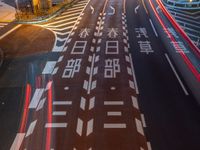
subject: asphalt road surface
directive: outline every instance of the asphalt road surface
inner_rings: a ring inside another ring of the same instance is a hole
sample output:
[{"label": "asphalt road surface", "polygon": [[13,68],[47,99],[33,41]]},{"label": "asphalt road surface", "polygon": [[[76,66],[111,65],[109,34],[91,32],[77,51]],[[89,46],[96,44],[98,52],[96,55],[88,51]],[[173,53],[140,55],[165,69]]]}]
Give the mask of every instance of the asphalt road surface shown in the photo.
[{"label": "asphalt road surface", "polygon": [[199,107],[196,102],[167,52],[156,30],[143,1],[119,0],[88,0],[80,2],[59,16],[47,23],[40,24],[40,26],[52,31],[56,38],[52,51],[46,54],[30,56],[10,60],[6,60],[1,68],[0,81],[1,88],[0,99],[0,118],[2,123],[0,125],[0,149],[26,150],[110,150],[199,150],[200,146],[199,142],[200,136],[200,121],[199,117],[200,113]]}]

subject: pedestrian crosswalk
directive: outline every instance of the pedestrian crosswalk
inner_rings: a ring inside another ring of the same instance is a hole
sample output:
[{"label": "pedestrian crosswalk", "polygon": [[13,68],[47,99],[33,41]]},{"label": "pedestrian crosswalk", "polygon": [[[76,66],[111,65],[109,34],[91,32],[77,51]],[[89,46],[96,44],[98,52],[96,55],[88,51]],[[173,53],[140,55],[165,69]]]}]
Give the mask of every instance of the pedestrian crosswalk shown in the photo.
[{"label": "pedestrian crosswalk", "polygon": [[200,48],[200,11],[196,11],[192,12],[186,10],[182,10],[176,9],[168,8],[168,10],[175,19],[177,22],[190,38],[194,43],[196,46]]},{"label": "pedestrian crosswalk", "polygon": [[51,51],[59,52],[63,50],[65,43],[69,37],[73,29],[76,29],[76,26],[80,21],[82,17],[83,13],[83,11],[87,5],[89,1],[90,0],[81,0],[70,8],[65,11],[60,15],[49,21],[45,23],[42,23],[41,26],[50,30],[55,34],[56,38],[56,39],[53,50]]},{"label": "pedestrian crosswalk", "polygon": [[0,22],[0,29],[1,29],[7,25],[9,24],[5,22]]}]

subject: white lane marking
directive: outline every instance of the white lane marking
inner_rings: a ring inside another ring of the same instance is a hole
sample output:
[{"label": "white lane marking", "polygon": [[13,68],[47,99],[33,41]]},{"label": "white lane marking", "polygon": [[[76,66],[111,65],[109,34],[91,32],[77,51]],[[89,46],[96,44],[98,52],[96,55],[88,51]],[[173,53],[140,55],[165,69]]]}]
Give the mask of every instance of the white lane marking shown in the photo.
[{"label": "white lane marking", "polygon": [[66,116],[66,111],[53,111],[53,116]]},{"label": "white lane marking", "polygon": [[139,91],[136,78],[135,73],[134,67],[133,66],[133,62],[131,54],[129,54],[130,62],[133,76],[133,78],[135,85],[136,94],[139,94]]},{"label": "white lane marking", "polygon": [[122,112],[118,111],[109,111],[108,113],[107,111],[107,116],[121,116],[122,114]]},{"label": "white lane marking", "polygon": [[42,72],[42,74],[51,74],[53,72],[54,68],[55,67],[57,62],[55,61],[47,61],[47,62]]},{"label": "white lane marking", "polygon": [[36,111],[38,111],[42,109],[46,100],[46,98],[43,98],[39,103],[37,108]]},{"label": "white lane marking", "polygon": [[158,37],[158,35],[154,25],[153,24],[151,19],[149,19],[151,25],[156,37]]},{"label": "white lane marking", "polygon": [[[74,9],[76,10],[67,11],[61,14],[61,16],[70,17],[67,15],[74,13],[79,13],[80,15],[81,10],[79,9]],[[85,6],[80,7],[83,9],[84,7]],[[61,17],[56,17],[56,19],[59,18]]]},{"label": "white lane marking", "polygon": [[86,99],[82,97],[81,96],[80,108],[83,110],[85,110],[86,104]]},{"label": "white lane marking", "polygon": [[80,136],[82,136],[83,125],[83,121],[82,120],[78,118],[77,126],[76,131],[79,135]]},{"label": "white lane marking", "polygon": [[87,131],[86,136],[89,136],[93,131],[93,125],[94,119],[92,119],[88,121],[87,124]]},{"label": "white lane marking", "polygon": [[104,105],[124,105],[124,102],[122,101],[104,101]]},{"label": "white lane marking", "polygon": [[67,85],[65,88],[64,86],[64,90],[69,90],[69,87]]},{"label": "white lane marking", "polygon": [[127,70],[128,74],[132,76],[132,73],[131,68],[127,67]]},{"label": "white lane marking", "polygon": [[91,12],[92,15],[94,12],[94,8],[91,4],[90,6]]},{"label": "white lane marking", "polygon": [[66,128],[67,127],[67,123],[46,123],[45,126],[45,128]]},{"label": "white lane marking", "polygon": [[185,94],[185,95],[189,95],[189,94],[186,89],[180,78],[173,65],[170,59],[169,58],[168,54],[165,53],[165,57],[166,57],[169,64],[177,79],[183,90]]},{"label": "white lane marking", "polygon": [[143,127],[147,128],[145,127],[147,127],[145,119],[144,114],[141,114],[141,118]]},{"label": "white lane marking", "polygon": [[89,104],[89,110],[93,109],[95,104],[95,97],[94,97],[90,99]]},{"label": "white lane marking", "polygon": [[130,80],[129,79],[129,84],[130,88],[135,89],[134,82]]},{"label": "white lane marking", "polygon": [[19,28],[21,25],[17,25],[17,26],[7,32],[1,36],[0,35],[0,40],[4,38],[15,30]]},{"label": "white lane marking", "polygon": [[25,133],[17,133],[16,138],[15,136],[14,142],[13,142],[11,147],[10,150],[19,150],[25,136]]},{"label": "white lane marking", "polygon": [[29,103],[29,108],[33,108],[33,109],[37,107],[40,100],[44,92],[44,91],[43,87],[42,89],[36,89],[34,93],[33,97],[30,104]]},{"label": "white lane marking", "polygon": [[[91,66],[91,69],[89,78],[89,82],[87,94],[90,94],[91,90],[91,85],[92,81],[93,71],[95,59],[95,54],[93,54]],[[95,85],[92,84],[92,86],[95,86]],[[95,87],[93,87],[93,88],[94,88]]]},{"label": "white lane marking", "polygon": [[61,62],[63,60],[64,56],[60,56],[57,62]]},{"label": "white lane marking", "polygon": [[112,12],[107,14],[111,15],[114,15],[115,13],[115,8],[112,6],[109,7],[112,9]]},{"label": "white lane marking", "polygon": [[27,137],[33,133],[35,126],[37,122],[37,120],[34,121],[30,124],[27,132],[25,137]]},{"label": "white lane marking", "polygon": [[134,108],[139,109],[137,98],[133,96],[131,96],[132,102]]},{"label": "white lane marking", "polygon": [[143,132],[142,122],[136,118],[135,117],[136,127],[138,132],[144,136],[144,130]]},{"label": "white lane marking", "polygon": [[84,8],[86,6],[79,6],[81,7],[77,7],[68,9],[68,11],[79,10]]},{"label": "white lane marking", "polygon": [[75,26],[74,25],[70,25],[72,26],[68,26],[63,28],[57,28],[51,27],[50,29],[54,30],[55,31],[62,31],[66,30],[71,29]]},{"label": "white lane marking", "polygon": [[105,123],[104,126],[104,128],[112,128],[110,129],[119,128],[126,128],[126,124],[122,123],[123,124],[118,123],[120,124],[116,123],[116,124],[109,123]]},{"label": "white lane marking", "polygon": [[152,150],[150,142],[147,142],[147,146],[148,150]]},{"label": "white lane marking", "polygon": [[[62,28],[68,26],[66,25],[74,24],[76,22],[77,18],[78,17],[73,17],[75,18],[72,18],[64,20],[64,19],[61,21],[59,21],[51,23],[50,23],[42,26],[53,29],[56,28]],[[56,22],[60,22],[61,24],[57,25],[58,23]],[[63,23],[61,23],[62,21]]]},{"label": "white lane marking", "polygon": [[59,68],[60,67],[56,67],[55,69],[54,67],[54,71],[53,69],[52,75],[55,75],[57,72]]},{"label": "white lane marking", "polygon": [[139,4],[134,10],[135,12],[136,15],[140,6]]},{"label": "white lane marking", "polygon": [[53,101],[53,105],[72,105],[72,101]]},{"label": "white lane marking", "polygon": [[45,91],[49,90],[51,87],[53,82],[51,81],[49,81],[46,86]]}]

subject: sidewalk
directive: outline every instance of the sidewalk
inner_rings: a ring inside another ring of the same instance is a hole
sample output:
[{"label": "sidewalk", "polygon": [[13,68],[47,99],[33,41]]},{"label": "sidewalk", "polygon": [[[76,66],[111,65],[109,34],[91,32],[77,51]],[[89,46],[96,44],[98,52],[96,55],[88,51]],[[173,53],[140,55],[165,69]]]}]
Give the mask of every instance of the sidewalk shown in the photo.
[{"label": "sidewalk", "polygon": [[14,7],[10,6],[9,5],[5,3],[0,0],[0,22],[10,22],[14,20],[15,20],[15,14],[16,12]]}]

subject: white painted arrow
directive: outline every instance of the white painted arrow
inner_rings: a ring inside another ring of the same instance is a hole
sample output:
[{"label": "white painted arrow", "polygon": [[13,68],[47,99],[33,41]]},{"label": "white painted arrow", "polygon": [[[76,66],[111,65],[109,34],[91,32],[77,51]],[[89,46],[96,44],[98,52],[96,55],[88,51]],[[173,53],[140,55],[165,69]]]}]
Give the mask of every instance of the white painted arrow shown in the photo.
[{"label": "white painted arrow", "polygon": [[91,4],[90,7],[90,8],[92,12],[90,13],[93,14],[94,12],[94,8]]},{"label": "white painted arrow", "polygon": [[112,13],[109,13],[109,15],[114,15],[115,13],[115,8],[111,6],[109,7],[112,9]]},{"label": "white painted arrow", "polygon": [[140,5],[138,5],[135,9],[135,13],[136,15],[138,10],[140,6]]}]

